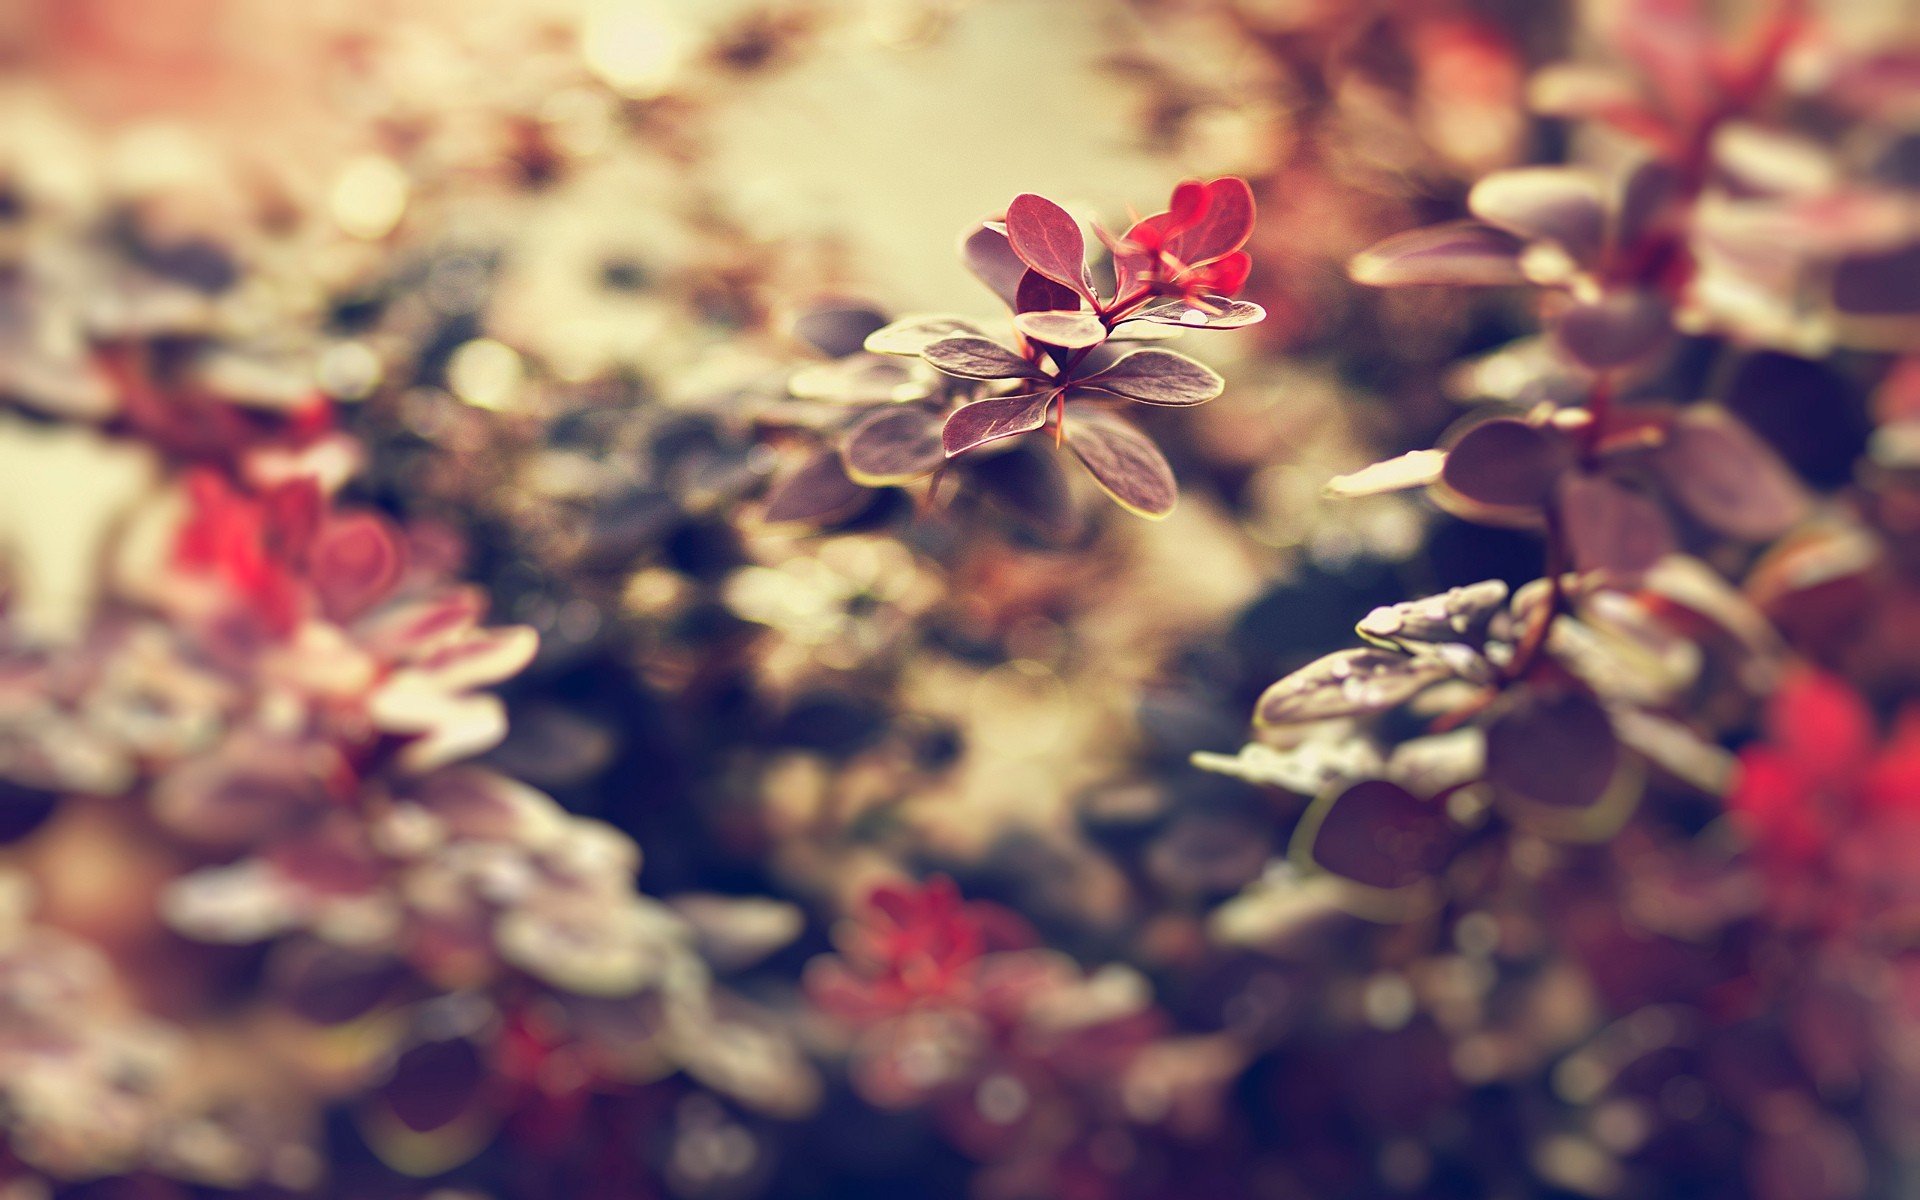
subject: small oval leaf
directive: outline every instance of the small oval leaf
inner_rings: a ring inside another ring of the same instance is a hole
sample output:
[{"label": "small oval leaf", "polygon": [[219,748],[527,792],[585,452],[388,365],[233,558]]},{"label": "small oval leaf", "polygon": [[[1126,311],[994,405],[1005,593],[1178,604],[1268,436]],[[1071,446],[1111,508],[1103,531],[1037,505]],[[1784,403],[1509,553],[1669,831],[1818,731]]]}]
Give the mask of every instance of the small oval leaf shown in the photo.
[{"label": "small oval leaf", "polygon": [[1066,442],[1102,489],[1125,509],[1144,517],[1160,520],[1171,513],[1177,501],[1177,484],[1171,468],[1156,445],[1143,433],[1113,415],[1097,410],[1076,409],[1067,423]]},{"label": "small oval leaf", "polygon": [[1091,312],[1051,310],[1021,313],[1015,317],[1015,325],[1022,333],[1038,342],[1067,349],[1077,349],[1095,346],[1106,340],[1107,330],[1103,323]]},{"label": "small oval leaf", "polygon": [[1457,844],[1457,832],[1440,805],[1421,799],[1391,781],[1375,779],[1358,782],[1337,794],[1314,814],[1318,819],[1301,829],[1310,862],[1329,872],[1365,886],[1390,891],[1416,886],[1433,878],[1445,867]]},{"label": "small oval leaf", "polygon": [[1218,396],[1224,388],[1224,378],[1205,365],[1170,350],[1146,349],[1128,354],[1104,370],[1079,380],[1076,386],[1095,388],[1146,403],[1171,406],[1184,406],[1202,403]]},{"label": "small oval leaf", "polygon": [[945,314],[914,314],[902,318],[868,335],[863,348],[870,353],[917,357],[933,342],[957,335],[985,337],[987,332],[980,324],[968,318]]},{"label": "small oval leaf", "polygon": [[1573,465],[1573,449],[1563,435],[1515,418],[1496,418],[1471,427],[1449,450],[1441,474],[1441,482],[1453,492],[1470,501],[1492,507],[1538,509],[1552,497],[1557,480]]},{"label": "small oval leaf", "polygon": [[1086,282],[1084,238],[1077,221],[1055,202],[1027,192],[1017,196],[1008,207],[1006,221],[1009,241],[1014,251],[1029,268],[1071,290],[1091,302],[1093,298]]},{"label": "small oval leaf", "polygon": [[1526,282],[1520,266],[1521,242],[1512,235],[1476,222],[1458,222],[1412,230],[1387,238],[1352,258],[1347,274],[1358,284],[1380,287],[1434,285],[1501,286]]},{"label": "small oval leaf", "polygon": [[868,487],[896,486],[930,475],[946,461],[942,444],[942,421],[940,415],[917,405],[882,409],[866,417],[850,431],[840,448],[847,475],[855,482]]},{"label": "small oval leaf", "polygon": [[971,379],[1042,378],[1042,373],[1037,366],[1009,349],[987,338],[972,336],[954,336],[931,342],[922,352],[925,362],[948,374]]},{"label": "small oval leaf", "polygon": [[1271,685],[1256,704],[1255,722],[1268,726],[1374,714],[1399,706],[1427,687],[1453,676],[1454,671],[1438,658],[1371,648],[1342,650],[1316,660]]},{"label": "small oval leaf", "polygon": [[1058,394],[1054,389],[1039,392],[992,398],[967,404],[947,416],[942,431],[942,443],[945,455],[950,458],[984,444],[1039,429],[1046,423],[1049,408]]},{"label": "small oval leaf", "polygon": [[1553,808],[1584,808],[1601,799],[1614,777],[1621,752],[1610,719],[1598,700],[1585,691],[1571,689],[1552,693],[1524,692],[1486,730],[1486,768],[1488,781],[1525,801]]}]

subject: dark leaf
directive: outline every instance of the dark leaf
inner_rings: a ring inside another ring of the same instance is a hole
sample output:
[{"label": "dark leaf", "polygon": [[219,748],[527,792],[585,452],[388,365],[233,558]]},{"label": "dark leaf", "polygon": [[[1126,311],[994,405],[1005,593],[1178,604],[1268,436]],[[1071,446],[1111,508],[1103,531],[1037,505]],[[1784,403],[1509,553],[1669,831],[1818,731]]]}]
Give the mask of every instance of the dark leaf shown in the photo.
[{"label": "dark leaf", "polygon": [[486,1078],[486,1067],[476,1044],[466,1037],[420,1042],[400,1054],[391,1077],[379,1091],[393,1115],[412,1132],[426,1133],[447,1125],[466,1114]]},{"label": "dark leaf", "polygon": [[1593,302],[1574,302],[1558,315],[1552,328],[1559,347],[1582,366],[1598,371],[1620,367],[1648,357],[1669,341],[1671,333],[1670,312],[1666,304],[1652,293],[1635,290],[1614,291]]},{"label": "dark leaf", "polygon": [[795,335],[821,353],[831,358],[839,358],[859,352],[868,337],[887,324],[886,316],[871,307],[863,305],[836,304],[816,307],[799,315],[794,322]]},{"label": "dark leaf", "polygon": [[1058,541],[1070,538],[1080,524],[1059,456],[1042,446],[1021,445],[1002,453],[984,456],[970,465],[970,476],[985,499],[1004,512],[1016,518],[1048,540]]},{"label": "dark leaf", "polygon": [[1807,490],[1772,448],[1739,419],[1718,408],[1698,407],[1682,412],[1670,429],[1657,459],[1673,498],[1702,523],[1729,536],[1752,541],[1772,540],[1803,519],[1810,508]]},{"label": "dark leaf", "polygon": [[1036,365],[998,343],[984,337],[954,336],[931,343],[923,351],[923,357],[931,365],[948,374],[972,379],[1043,378],[1042,373]]},{"label": "dark leaf", "polygon": [[1174,406],[1198,404],[1218,396],[1225,386],[1222,377],[1204,365],[1170,350],[1147,349],[1130,353],[1105,369],[1077,381],[1076,386],[1095,388],[1147,403]]},{"label": "dark leaf", "polygon": [[1076,220],[1056,203],[1041,196],[1026,193],[1016,197],[1008,207],[1006,220],[1009,240],[1015,252],[1028,267],[1092,302],[1093,298],[1086,281],[1084,238]]},{"label": "dark leaf", "polygon": [[1474,503],[1495,507],[1537,509],[1547,503],[1559,478],[1573,463],[1573,450],[1564,435],[1512,418],[1496,418],[1471,427],[1449,450],[1441,474],[1441,482],[1454,493]]},{"label": "dark leaf", "polygon": [[945,454],[951,458],[983,444],[1039,429],[1046,423],[1049,409],[1058,393],[1056,389],[988,399],[968,404],[947,415],[942,432],[942,442]]},{"label": "dark leaf", "polygon": [[1896,250],[1857,254],[1843,259],[1835,265],[1833,279],[1833,303],[1843,314],[1859,317],[1909,317],[1920,313],[1920,241]]},{"label": "dark leaf", "polygon": [[834,448],[815,451],[798,468],[770,488],[762,520],[771,524],[829,524],[852,516],[871,500],[872,494],[848,477],[839,453]]},{"label": "dark leaf", "polygon": [[847,475],[855,482],[870,487],[899,485],[931,474],[946,461],[941,440],[942,416],[921,406],[904,406],[878,410],[854,426],[840,446]]},{"label": "dark leaf", "polygon": [[1438,658],[1370,648],[1342,650],[1322,657],[1271,685],[1257,703],[1254,717],[1260,725],[1276,725],[1374,714],[1399,706],[1430,685],[1453,676],[1453,670]]},{"label": "dark leaf", "polygon": [[1155,444],[1135,427],[1104,411],[1075,408],[1067,424],[1065,440],[1102,489],[1121,506],[1138,515],[1156,520],[1170,514],[1177,500],[1177,484],[1171,468]]},{"label": "dark leaf", "polygon": [[1033,270],[1027,270],[1020,279],[1014,306],[1016,313],[1043,311],[1077,311],[1081,306],[1081,297],[1077,292],[1060,284]]},{"label": "dark leaf", "polygon": [[1581,170],[1567,167],[1525,167],[1498,172],[1482,179],[1469,194],[1468,207],[1479,219],[1529,241],[1547,240],[1560,245],[1577,263],[1590,264],[1597,258],[1606,231],[1606,207],[1598,181]]},{"label": "dark leaf", "polygon": [[1635,578],[1676,548],[1674,534],[1666,515],[1654,501],[1604,476],[1593,476],[1569,472],[1560,483],[1560,517],[1576,571],[1603,571],[1621,578]]},{"label": "dark leaf", "polygon": [[981,224],[962,240],[961,256],[968,269],[1011,309],[1015,307],[1018,287],[1028,268],[1014,251],[1005,231]]},{"label": "dark leaf", "polygon": [[961,335],[985,337],[987,332],[977,323],[967,318],[943,314],[918,314],[904,317],[868,335],[863,348],[870,353],[911,356],[918,356],[931,343],[952,336]]},{"label": "dark leaf", "polygon": [[1253,325],[1265,319],[1266,313],[1262,306],[1246,300],[1215,299],[1210,302],[1215,311],[1207,312],[1180,301],[1158,304],[1143,309],[1121,323],[1121,327],[1134,326],[1136,322],[1142,322],[1196,329],[1234,329]]},{"label": "dark leaf", "polygon": [[1606,711],[1592,695],[1579,689],[1547,694],[1525,692],[1486,729],[1486,766],[1488,781],[1526,801],[1557,808],[1585,808],[1602,798],[1614,776],[1621,752]]},{"label": "dark leaf", "polygon": [[1378,779],[1359,782],[1341,792],[1318,813],[1318,824],[1303,830],[1311,861],[1331,873],[1369,887],[1391,890],[1414,886],[1432,878],[1445,867],[1456,845],[1456,831],[1440,805],[1420,799],[1395,783]]},{"label": "dark leaf", "polygon": [[1042,311],[1022,313],[1015,317],[1015,325],[1025,335],[1037,341],[1054,346],[1071,349],[1084,348],[1098,345],[1107,338],[1107,329],[1096,316],[1089,312]]},{"label": "dark leaf", "polygon": [[1526,282],[1519,263],[1521,243],[1508,233],[1475,222],[1458,222],[1410,231],[1390,237],[1355,256],[1348,265],[1349,276],[1360,284],[1383,287],[1437,285],[1500,286]]}]

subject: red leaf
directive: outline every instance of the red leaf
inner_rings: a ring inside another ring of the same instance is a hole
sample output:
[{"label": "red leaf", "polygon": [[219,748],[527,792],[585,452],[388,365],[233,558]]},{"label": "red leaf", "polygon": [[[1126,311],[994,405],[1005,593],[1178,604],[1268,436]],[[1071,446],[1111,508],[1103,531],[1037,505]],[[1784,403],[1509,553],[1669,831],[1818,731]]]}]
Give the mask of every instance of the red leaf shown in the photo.
[{"label": "red leaf", "polygon": [[1175,406],[1196,405],[1218,396],[1224,388],[1224,379],[1209,368],[1183,355],[1164,349],[1146,349],[1130,353],[1102,371],[1079,380],[1076,385],[1102,390],[1146,403]]},{"label": "red leaf", "polygon": [[987,399],[968,404],[956,410],[947,417],[942,432],[942,443],[946,456],[951,458],[983,444],[1039,429],[1045,424],[1049,408],[1058,394],[1057,389],[1039,392]]},{"label": "red leaf", "polygon": [[1177,484],[1171,468],[1155,444],[1134,427],[1111,414],[1096,410],[1076,410],[1067,426],[1065,440],[1103,490],[1124,508],[1141,516],[1160,520],[1171,513],[1177,500]]},{"label": "red leaf", "polygon": [[1255,222],[1255,202],[1251,189],[1244,179],[1229,176],[1216,179],[1205,185],[1206,205],[1196,223],[1177,239],[1176,254],[1186,262],[1195,264],[1208,262],[1239,250],[1251,235]]},{"label": "red leaf", "polygon": [[387,595],[399,579],[404,566],[400,541],[385,521],[371,513],[356,513],[330,519],[314,545],[310,572],[321,608],[330,621],[344,622],[363,613]]},{"label": "red leaf", "polygon": [[1094,299],[1086,281],[1084,238],[1077,223],[1063,208],[1046,198],[1028,193],[1016,197],[1007,210],[1008,238],[1016,254],[1034,271],[1070,289],[1092,303]]}]

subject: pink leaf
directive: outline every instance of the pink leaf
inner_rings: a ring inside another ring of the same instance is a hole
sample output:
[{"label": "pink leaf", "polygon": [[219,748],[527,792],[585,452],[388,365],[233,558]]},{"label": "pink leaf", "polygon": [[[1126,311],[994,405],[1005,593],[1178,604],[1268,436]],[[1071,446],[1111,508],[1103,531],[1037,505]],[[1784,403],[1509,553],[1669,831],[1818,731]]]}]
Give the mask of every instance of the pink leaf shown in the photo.
[{"label": "pink leaf", "polygon": [[987,443],[1039,429],[1045,424],[1049,408],[1058,394],[1057,389],[1039,392],[987,399],[968,404],[956,410],[947,417],[942,432],[942,442],[945,454],[950,458]]},{"label": "pink leaf", "polygon": [[1094,299],[1086,281],[1084,238],[1076,221],[1055,202],[1028,192],[1016,197],[1007,210],[1008,237],[1015,253],[1034,271],[1072,290],[1092,303]]},{"label": "pink leaf", "polygon": [[1125,509],[1151,519],[1163,518],[1171,513],[1177,501],[1177,482],[1168,463],[1154,442],[1128,423],[1101,410],[1075,410],[1066,430],[1066,441],[1100,487]]}]

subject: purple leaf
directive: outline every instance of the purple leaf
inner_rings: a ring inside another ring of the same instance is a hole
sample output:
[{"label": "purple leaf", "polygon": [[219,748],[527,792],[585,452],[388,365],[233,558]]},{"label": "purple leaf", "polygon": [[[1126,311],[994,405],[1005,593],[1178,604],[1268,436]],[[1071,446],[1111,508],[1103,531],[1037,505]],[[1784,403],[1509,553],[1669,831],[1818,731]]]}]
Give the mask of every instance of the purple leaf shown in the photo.
[{"label": "purple leaf", "polygon": [[1093,388],[1147,403],[1172,406],[1184,406],[1202,403],[1219,395],[1224,387],[1224,378],[1202,364],[1170,350],[1148,349],[1130,353],[1105,369],[1077,381],[1076,386]]},{"label": "purple leaf", "polygon": [[1920,312],[1920,241],[1895,250],[1857,254],[1843,259],[1835,265],[1833,277],[1833,303],[1842,314],[1859,317],[1910,317]]},{"label": "purple leaf", "polygon": [[887,324],[887,317],[869,306],[846,304],[827,304],[818,306],[800,314],[794,321],[793,331],[797,337],[829,358],[840,358],[859,352],[868,336]]},{"label": "purple leaf", "polygon": [[855,482],[871,488],[902,484],[930,475],[944,463],[940,415],[918,405],[881,409],[857,423],[840,446],[847,475]]},{"label": "purple leaf", "polygon": [[947,374],[972,379],[1043,378],[1043,374],[1036,365],[998,343],[986,338],[961,335],[930,343],[922,352],[924,359],[931,365]]},{"label": "purple leaf", "polygon": [[971,462],[970,474],[981,495],[995,507],[1024,523],[1038,535],[1056,542],[1069,539],[1080,525],[1059,457],[1043,447],[1024,445]]},{"label": "purple leaf", "polygon": [[1558,315],[1553,327],[1557,345],[1577,362],[1591,370],[1602,371],[1626,365],[1647,357],[1668,342],[1671,331],[1669,307],[1655,294],[1638,290],[1616,290],[1595,301],[1575,301]]},{"label": "purple leaf", "polygon": [[1614,777],[1621,751],[1607,714],[1598,701],[1586,691],[1568,690],[1551,694],[1519,693],[1517,700],[1486,729],[1486,774],[1490,783],[1528,802],[1559,808],[1584,808],[1599,800]]},{"label": "purple leaf", "polygon": [[1059,205],[1041,196],[1028,193],[1016,197],[1009,206],[1006,219],[1009,240],[1016,254],[1033,270],[1076,293],[1092,303],[1093,297],[1086,281],[1084,237],[1076,221]]},{"label": "purple leaf", "polygon": [[1048,411],[1058,394],[1057,388],[1039,392],[992,398],[967,404],[948,415],[943,426],[941,439],[945,455],[951,458],[983,444],[1039,429],[1046,423]]},{"label": "purple leaf", "polygon": [[1700,407],[1683,411],[1675,421],[1656,459],[1674,499],[1702,523],[1719,532],[1748,541],[1771,541],[1804,518],[1810,503],[1805,487],[1770,445],[1736,417],[1718,408]]},{"label": "purple leaf", "polygon": [[1374,648],[1342,650],[1322,657],[1271,685],[1258,701],[1255,711],[1256,723],[1269,726],[1373,714],[1399,706],[1430,685],[1454,676],[1453,670],[1436,657],[1411,655]]},{"label": "purple leaf", "polygon": [[1440,805],[1421,799],[1393,782],[1376,779],[1354,783],[1321,809],[1317,827],[1310,830],[1309,858],[1326,871],[1369,887],[1391,890],[1414,886],[1432,878],[1445,867],[1457,843],[1456,831]]},{"label": "purple leaf", "polygon": [[1458,222],[1410,231],[1388,238],[1359,254],[1349,262],[1348,275],[1359,284],[1382,287],[1431,285],[1502,286],[1526,282],[1520,266],[1521,243],[1509,234],[1475,222]]},{"label": "purple leaf", "polygon": [[1577,262],[1590,265],[1598,256],[1605,234],[1607,209],[1597,180],[1577,169],[1564,167],[1525,167],[1498,172],[1484,178],[1470,191],[1468,208],[1483,221],[1529,241],[1546,240],[1560,245]]},{"label": "purple leaf", "polygon": [[1667,515],[1652,500],[1608,478],[1569,472],[1562,478],[1559,491],[1559,514],[1576,571],[1603,571],[1622,579],[1639,576],[1677,548]]},{"label": "purple leaf", "polygon": [[1065,440],[1102,489],[1120,505],[1135,514],[1156,520],[1171,514],[1177,500],[1177,485],[1173,472],[1154,442],[1125,421],[1099,410],[1075,409],[1067,424]]},{"label": "purple leaf", "polygon": [[1077,311],[1081,306],[1081,296],[1075,291],[1059,284],[1036,271],[1028,270],[1022,275],[1016,294],[1014,306],[1016,313],[1056,310],[1065,311]]},{"label": "purple leaf", "polygon": [[1107,329],[1094,314],[1082,311],[1043,311],[1022,313],[1015,317],[1015,325],[1022,333],[1036,341],[1067,349],[1078,349],[1098,345],[1107,338]]},{"label": "purple leaf", "polygon": [[962,240],[961,256],[968,269],[1011,309],[1015,307],[1018,286],[1028,268],[1014,251],[1004,230],[986,225],[979,225]]},{"label": "purple leaf", "polygon": [[795,470],[773,486],[768,495],[762,519],[769,524],[829,524],[852,516],[871,499],[871,494],[848,477],[839,453],[831,448],[815,452]]},{"label": "purple leaf", "polygon": [[1196,329],[1236,329],[1256,324],[1266,318],[1264,307],[1250,301],[1217,299],[1211,302],[1216,311],[1208,312],[1192,307],[1184,301],[1175,301],[1154,305],[1142,310],[1120,323],[1121,327],[1142,322]]},{"label": "purple leaf", "polygon": [[864,349],[870,353],[911,356],[918,356],[932,342],[956,335],[986,336],[986,329],[968,318],[942,314],[917,314],[905,317],[871,333],[865,340]]},{"label": "purple leaf", "polygon": [[1441,474],[1442,485],[1467,501],[1496,508],[1540,508],[1551,497],[1557,480],[1573,463],[1573,450],[1564,435],[1512,418],[1496,418],[1472,427],[1449,449]]}]

